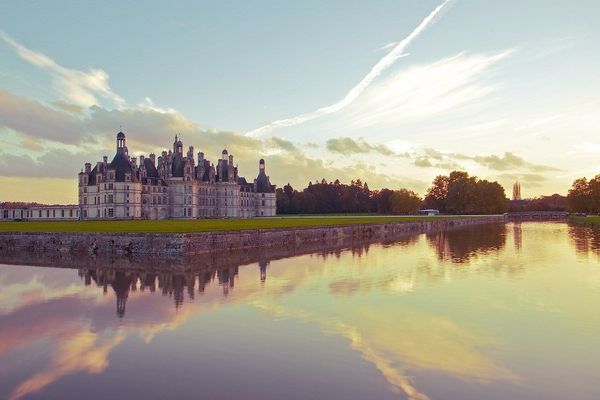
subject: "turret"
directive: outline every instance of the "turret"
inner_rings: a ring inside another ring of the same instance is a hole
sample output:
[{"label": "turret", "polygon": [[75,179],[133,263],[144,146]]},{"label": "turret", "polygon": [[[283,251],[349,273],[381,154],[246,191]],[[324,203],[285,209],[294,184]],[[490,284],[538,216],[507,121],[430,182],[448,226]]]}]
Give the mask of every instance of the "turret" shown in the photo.
[{"label": "turret", "polygon": [[175,139],[173,146],[173,153],[182,155],[183,153],[183,145],[181,141],[182,140],[179,140],[177,135],[176,134]]},{"label": "turret", "polygon": [[117,153],[125,153],[126,155],[126,139],[125,135],[121,130],[117,135],[116,137]]}]

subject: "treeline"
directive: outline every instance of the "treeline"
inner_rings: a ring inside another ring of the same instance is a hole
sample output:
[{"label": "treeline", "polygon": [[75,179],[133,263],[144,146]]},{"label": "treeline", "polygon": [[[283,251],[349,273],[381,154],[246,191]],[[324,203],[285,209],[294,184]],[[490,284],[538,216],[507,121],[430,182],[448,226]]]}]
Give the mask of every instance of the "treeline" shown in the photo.
[{"label": "treeline", "polygon": [[573,212],[600,213],[600,175],[598,175],[588,181],[587,178],[579,178],[574,181],[571,188],[568,193],[567,198],[567,203],[569,210]]},{"label": "treeline", "polygon": [[536,198],[520,200],[513,200],[509,201],[509,211],[514,212],[541,211],[567,211],[567,197],[559,194],[554,194],[549,196],[541,196]]},{"label": "treeline", "polygon": [[447,176],[439,176],[435,178],[424,200],[411,190],[405,189],[393,190],[388,188],[371,191],[367,184],[358,179],[348,184],[344,184],[337,180],[333,182],[322,181],[314,184],[310,182],[308,186],[301,191],[296,190],[289,184],[277,189],[277,214],[320,213],[352,213],[413,214],[422,208],[438,209],[441,213],[460,214],[485,214],[502,213],[507,210],[507,203],[503,187],[496,182],[491,182],[471,177],[465,172],[454,171]]},{"label": "treeline", "polygon": [[473,176],[469,176],[468,172],[458,171],[453,171],[447,176],[440,175],[435,178],[432,185],[428,190],[424,202],[424,208],[437,209],[444,213],[457,214],[496,214],[506,212],[508,208],[504,188],[497,182],[492,182],[485,180],[480,180]]},{"label": "treeline", "polygon": [[402,214],[415,213],[420,209],[422,201],[420,197],[412,191],[406,189],[394,190],[386,189],[370,191],[367,182],[363,183],[360,179],[354,180],[349,184],[344,184],[337,180],[328,183],[324,178],[321,182],[313,184],[311,181],[306,188],[301,191],[295,190],[289,183],[282,188],[278,188],[276,192],[278,214],[284,214],[341,213],[395,213]]}]

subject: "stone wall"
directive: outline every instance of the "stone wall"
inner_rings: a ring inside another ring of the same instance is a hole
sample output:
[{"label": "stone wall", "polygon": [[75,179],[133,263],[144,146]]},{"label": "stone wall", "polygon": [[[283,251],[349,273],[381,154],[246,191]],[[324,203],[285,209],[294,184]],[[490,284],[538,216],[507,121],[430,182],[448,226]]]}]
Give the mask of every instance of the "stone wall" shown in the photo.
[{"label": "stone wall", "polygon": [[103,233],[0,233],[0,256],[16,252],[28,252],[42,254],[48,257],[58,253],[77,255],[107,255],[111,256],[151,255],[172,256],[205,254],[215,252],[261,248],[295,248],[311,243],[323,243],[330,247],[347,243],[367,241],[371,242],[382,241],[400,235],[430,232],[469,225],[488,223],[504,223],[504,216],[488,216],[486,217],[471,217],[455,219],[440,219],[418,222],[399,222],[274,229],[252,230],[233,232],[210,232],[171,234]]}]

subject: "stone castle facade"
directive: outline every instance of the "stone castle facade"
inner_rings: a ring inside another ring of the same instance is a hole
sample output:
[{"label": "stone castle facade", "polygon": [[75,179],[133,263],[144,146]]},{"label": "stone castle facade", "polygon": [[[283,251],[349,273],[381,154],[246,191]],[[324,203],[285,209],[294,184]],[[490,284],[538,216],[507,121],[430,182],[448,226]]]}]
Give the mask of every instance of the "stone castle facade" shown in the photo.
[{"label": "stone castle facade", "polygon": [[266,216],[274,216],[276,212],[275,186],[271,184],[269,178],[266,174],[264,160],[260,159],[258,176],[251,183],[238,175],[238,167],[234,163],[234,157],[224,150],[216,165],[207,160],[203,152],[199,152],[196,160],[193,145],[184,154],[182,142],[176,136],[172,150],[164,151],[158,158],[153,154],[136,158],[129,155],[124,132],[118,132],[116,139],[116,154],[110,163],[106,156],[93,167],[91,163],[86,163],[84,168],[79,174],[79,215],[81,220],[100,219],[162,219],[231,218],[248,218]]}]

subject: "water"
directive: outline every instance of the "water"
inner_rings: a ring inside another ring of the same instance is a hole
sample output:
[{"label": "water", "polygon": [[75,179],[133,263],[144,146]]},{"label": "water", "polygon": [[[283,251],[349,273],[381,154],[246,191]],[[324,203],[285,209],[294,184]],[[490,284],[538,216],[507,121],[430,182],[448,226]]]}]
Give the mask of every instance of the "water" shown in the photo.
[{"label": "water", "polygon": [[444,233],[407,237],[392,243],[326,251],[269,261],[268,252],[247,265],[222,265],[216,270],[178,272],[111,269],[96,261],[93,267],[74,269],[0,264],[0,398],[83,399],[121,398],[308,399],[600,399],[600,234],[592,229],[557,223],[526,223],[465,228]]}]

